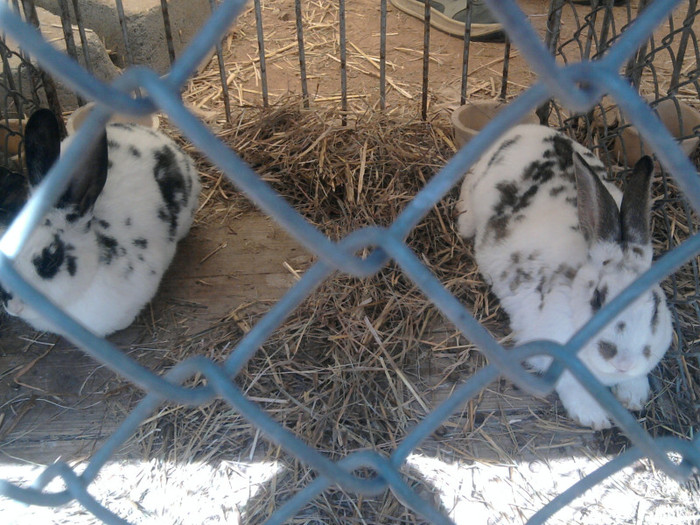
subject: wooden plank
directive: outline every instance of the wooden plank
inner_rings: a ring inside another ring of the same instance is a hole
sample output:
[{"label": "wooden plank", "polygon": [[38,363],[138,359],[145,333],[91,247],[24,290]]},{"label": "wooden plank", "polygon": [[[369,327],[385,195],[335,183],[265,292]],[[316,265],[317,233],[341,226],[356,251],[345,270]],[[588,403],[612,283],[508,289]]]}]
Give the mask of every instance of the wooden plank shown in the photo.
[{"label": "wooden plank", "polygon": [[[141,394],[121,378],[96,362],[63,338],[49,334],[37,334],[20,321],[4,315],[0,327],[0,462],[15,460],[49,463],[59,458],[69,460],[87,456],[117,427]],[[275,223],[255,211],[220,225],[195,226],[180,246],[172,267],[165,276],[157,296],[132,326],[110,337],[112,342],[146,366],[157,367],[167,350],[167,345],[177,343],[178,339],[215,325],[241,305],[254,304],[265,310],[294,284],[296,277],[283,265],[304,269],[312,258]]]}]

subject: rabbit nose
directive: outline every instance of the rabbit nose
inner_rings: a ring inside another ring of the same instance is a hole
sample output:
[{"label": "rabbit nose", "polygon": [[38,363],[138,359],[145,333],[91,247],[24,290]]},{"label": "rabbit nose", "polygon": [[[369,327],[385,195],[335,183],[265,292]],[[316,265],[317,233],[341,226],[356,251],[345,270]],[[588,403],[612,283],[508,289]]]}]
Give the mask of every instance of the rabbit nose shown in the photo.
[{"label": "rabbit nose", "polygon": [[10,315],[17,316],[21,315],[24,309],[24,304],[19,301],[9,301],[5,308]]},{"label": "rabbit nose", "polygon": [[627,357],[620,359],[616,360],[613,364],[617,371],[622,372],[627,372],[632,369],[635,363],[634,359]]}]

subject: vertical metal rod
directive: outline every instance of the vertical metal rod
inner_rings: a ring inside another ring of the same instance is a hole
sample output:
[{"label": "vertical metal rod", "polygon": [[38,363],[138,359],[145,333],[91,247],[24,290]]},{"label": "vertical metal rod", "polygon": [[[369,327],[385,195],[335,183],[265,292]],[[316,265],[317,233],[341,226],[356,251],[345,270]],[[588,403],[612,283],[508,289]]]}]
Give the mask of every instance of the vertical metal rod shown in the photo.
[{"label": "vertical metal rod", "polygon": [[[168,51],[169,58],[171,66],[175,61],[175,53],[173,40],[168,7],[167,0],[161,0],[161,6],[166,40]],[[212,11],[214,7],[212,4]]]},{"label": "vertical metal rod", "polygon": [[431,9],[429,0],[424,0],[425,11],[424,12],[424,37],[423,60],[422,96],[421,103],[421,115],[423,121],[427,120],[428,89],[429,69],[429,54],[430,32],[430,27]]},{"label": "vertical metal rod", "polygon": [[81,46],[86,68],[89,73],[93,73],[92,61],[89,52],[85,27],[78,0],[72,0],[72,2],[75,18],[78,28],[81,41]]},{"label": "vertical metal rod", "polygon": [[464,105],[466,102],[468,75],[469,55],[471,35],[472,2],[472,1],[472,0],[466,0],[466,13],[465,24],[464,41],[461,79],[460,105]]},{"label": "vertical metal rod", "polygon": [[305,51],[303,35],[303,30],[301,4],[300,0],[295,0],[295,6],[296,28],[298,44],[301,83],[303,106],[305,108],[309,108],[309,97],[307,84],[306,69]]},{"label": "vertical metal rod", "polygon": [[[44,88],[46,95],[48,104],[52,111],[58,116],[62,115],[62,110],[56,87],[52,78],[41,70],[32,66],[29,61],[33,74],[37,76]],[[40,30],[40,24],[35,6],[33,0],[22,0],[25,17],[30,23]],[[62,118],[58,118],[59,125],[62,137],[66,135],[66,128]],[[35,98],[37,98],[36,92],[33,89]],[[36,84],[32,86],[36,89]]]},{"label": "vertical metal rod", "polygon": [[[15,105],[17,113],[17,118],[23,118],[22,104],[20,98],[9,61],[9,57],[10,51],[4,41],[0,41],[0,56],[2,61],[3,69],[7,83],[9,98],[11,98]],[[11,112],[7,111],[2,117],[9,118]]]},{"label": "vertical metal rod", "polygon": [[119,20],[122,32],[122,35],[124,43],[127,62],[127,66],[134,65],[134,61],[127,30],[127,24],[126,17],[124,12],[122,0],[115,0]]},{"label": "vertical metal rod", "polygon": [[[20,46],[18,51],[21,61],[18,71],[18,81],[21,87],[22,83],[21,69],[23,65],[28,71],[27,77],[29,81],[32,100],[37,108],[42,104],[38,95],[38,90],[41,83],[41,77],[37,68],[32,64],[31,59]],[[33,25],[39,29],[38,18],[33,3],[29,4],[26,0],[22,0],[22,6],[24,13],[25,20],[29,21]],[[15,9],[19,14],[19,9],[18,0],[14,0]]]},{"label": "vertical metal rod", "polygon": [[[0,55],[2,62],[8,89],[8,96],[11,98],[15,105],[18,119],[23,119],[23,104],[20,95],[21,92],[17,88],[11,67],[9,62],[9,58],[12,52],[7,46],[3,33],[3,38],[0,42]],[[19,7],[18,0],[14,0],[13,3],[16,12],[19,13]],[[7,119],[10,115],[9,108],[5,108],[9,110],[3,116]],[[19,79],[20,72],[19,68],[17,69],[18,79]],[[19,51],[21,54],[21,49]]]},{"label": "vertical metal rod", "polygon": [[[66,50],[69,56],[70,56],[79,63],[80,62],[78,56],[73,34],[73,31],[70,14],[67,0],[58,0],[58,3],[60,11],[60,18],[66,46]],[[78,106],[82,106],[85,104],[85,100],[80,95],[76,94]]]},{"label": "vertical metal rod", "polygon": [[502,74],[501,91],[499,97],[504,101],[506,100],[508,80],[509,70],[510,51],[511,47],[511,41],[506,34],[504,50],[504,58]]},{"label": "vertical metal rod", "polygon": [[381,0],[380,3],[380,78],[379,76],[380,84],[380,108],[383,112],[386,108],[386,34],[387,30],[386,26],[387,16],[387,0]]},{"label": "vertical metal rod", "polygon": [[[626,68],[625,76],[630,79],[631,82],[638,92],[644,67],[644,62],[646,58],[648,43],[648,39],[640,48],[634,56],[628,62]],[[638,7],[637,14],[638,16],[652,0],[640,0]]]},{"label": "vertical metal rod", "polygon": [[688,9],[684,22],[684,28],[682,31],[678,49],[668,93],[672,93],[677,90],[680,78],[681,71],[684,61],[690,34],[693,32],[693,22],[695,18],[695,13],[697,5],[697,0],[689,0]]},{"label": "vertical metal rod", "polygon": [[610,27],[614,23],[613,10],[614,0],[604,0],[604,7],[605,11],[600,33],[599,44],[596,56],[600,56],[608,49]]},{"label": "vertical metal rod", "polygon": [[[230,124],[232,121],[230,101],[228,86],[227,81],[227,76],[223,56],[221,41],[217,39],[216,46],[216,52],[219,68],[219,72],[222,91],[222,97],[224,105],[226,122]],[[215,0],[209,0],[209,2],[212,13],[216,10],[216,6]]]},{"label": "vertical metal rod", "polygon": [[[547,21],[547,26],[545,38],[545,45],[552,55],[556,55],[556,48],[558,44],[561,26],[561,18],[564,2],[564,0],[551,0],[549,10]],[[536,112],[541,124],[546,125],[548,121],[551,110],[551,99],[538,108]]]},{"label": "vertical metal rod", "polygon": [[596,34],[595,25],[597,17],[597,13],[600,0],[591,0],[591,11],[587,17],[588,29],[584,51],[584,54],[582,58],[586,60],[590,58],[591,53],[591,49],[593,40],[597,41]]},{"label": "vertical metal rod", "polygon": [[345,13],[345,0],[339,0],[338,9],[339,7],[339,31],[341,82],[341,118],[343,127],[347,125],[347,57]]},{"label": "vertical metal rod", "polygon": [[256,30],[257,34],[261,79],[261,84],[263,103],[264,108],[269,106],[268,94],[267,76],[266,65],[265,50],[264,41],[264,34],[262,22],[262,13],[260,0],[254,0],[254,5],[256,24]]}]

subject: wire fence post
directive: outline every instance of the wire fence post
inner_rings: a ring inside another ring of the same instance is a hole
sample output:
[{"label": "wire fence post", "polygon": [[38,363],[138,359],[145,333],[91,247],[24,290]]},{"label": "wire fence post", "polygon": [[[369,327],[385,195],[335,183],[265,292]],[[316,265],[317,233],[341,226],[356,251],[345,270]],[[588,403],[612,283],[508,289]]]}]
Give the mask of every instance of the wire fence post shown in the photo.
[{"label": "wire fence post", "polygon": [[256,26],[256,30],[258,46],[258,54],[260,66],[261,87],[263,107],[268,107],[269,103],[268,94],[267,73],[263,27],[262,18],[262,13],[260,0],[254,0],[254,5]]},{"label": "wire fence post", "polygon": [[338,5],[339,33],[340,61],[341,104],[341,121],[343,126],[347,125],[348,100],[347,95],[347,50],[346,35],[345,0],[339,0]]},{"label": "wire fence post", "polygon": [[461,74],[460,101],[460,105],[464,105],[466,103],[467,95],[468,71],[469,61],[469,53],[471,37],[471,23],[473,6],[472,1],[474,0],[465,0],[466,3],[464,40],[463,55]]},{"label": "wire fence post", "polygon": [[[52,78],[41,70],[32,66],[30,69],[30,77],[35,83],[32,90],[36,95],[36,84],[39,83],[43,86],[49,107],[57,114],[61,114],[62,110],[56,86]],[[38,30],[40,29],[40,23],[34,2],[31,0],[22,0],[25,16],[30,23]],[[59,118],[59,125],[62,136],[66,135],[65,123]],[[39,105],[38,97],[35,101],[37,108]]]},{"label": "wire fence post", "polygon": [[387,20],[387,0],[380,0],[380,57],[379,90],[380,108],[382,111],[386,110],[386,34],[387,28],[386,24]]},{"label": "wire fence post", "polygon": [[163,20],[165,37],[167,46],[169,60],[171,67],[175,60],[175,53],[172,32],[170,20],[169,10],[167,0],[161,0],[161,8]]},{"label": "wire fence post", "polygon": [[[565,0],[550,0],[545,37],[545,45],[552,55],[554,55],[559,41],[559,37],[560,33],[562,12]],[[551,111],[551,100],[541,106],[535,111],[541,124],[545,126],[548,122]]]},{"label": "wire fence post", "polygon": [[424,0],[424,32],[422,72],[421,105],[421,117],[423,121],[427,121],[428,94],[429,82],[430,41],[430,33],[431,7],[430,0]]},{"label": "wire fence post", "polygon": [[[77,61],[79,62],[77,50],[74,39],[72,25],[67,0],[58,0],[61,21],[67,53]],[[78,105],[82,107],[85,103],[84,99],[79,95],[76,95]],[[85,58],[86,63],[88,61],[87,54]]]},{"label": "wire fence post", "polygon": [[303,20],[302,15],[301,0],[295,0],[295,14],[298,48],[300,72],[300,77],[302,93],[303,107],[309,109],[309,96],[307,82],[306,64],[304,38],[303,33]]}]

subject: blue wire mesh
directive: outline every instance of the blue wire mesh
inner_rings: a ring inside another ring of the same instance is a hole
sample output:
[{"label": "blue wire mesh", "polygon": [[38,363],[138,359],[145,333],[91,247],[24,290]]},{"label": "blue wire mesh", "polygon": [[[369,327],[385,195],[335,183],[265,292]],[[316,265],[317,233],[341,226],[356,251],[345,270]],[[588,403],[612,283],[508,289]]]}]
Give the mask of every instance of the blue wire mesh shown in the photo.
[{"label": "blue wire mesh", "polygon": [[[87,489],[105,463],[151,414],[166,400],[196,407],[218,398],[226,401],[272,441],[316,471],[317,477],[272,514],[267,523],[281,523],[291,518],[314,497],[334,485],[359,495],[379,494],[389,488],[403,504],[434,523],[451,523],[448,518],[413,491],[399,470],[411,452],[469,399],[502,376],[528,392],[543,395],[549,393],[563,370],[567,369],[594,395],[634,446],[557,497],[529,520],[539,524],[592,486],[640,458],[647,457],[670,476],[682,482],[700,469],[700,439],[652,438],[603,385],[599,383],[574,354],[638,295],[700,253],[700,235],[696,233],[664,255],[640,278],[606,306],[565,345],[543,342],[530,343],[507,351],[472,316],[403,241],[427,213],[439,202],[478,158],[507,129],[551,97],[574,114],[590,111],[605,93],[615,100],[626,119],[638,129],[697,213],[700,209],[700,183],[695,169],[643,99],[619,73],[657,26],[680,1],[655,1],[594,61],[582,61],[559,67],[513,0],[492,0],[488,2],[540,80],[514,100],[432,178],[388,228],[369,227],[355,231],[335,244],[311,225],[183,106],[178,92],[210,49],[219,41],[246,3],[242,0],[223,1],[163,79],[147,68],[132,67],[111,85],[105,85],[72,60],[50,47],[35,29],[24,23],[7,2],[0,3],[0,26],[49,72],[81,95],[99,103],[50,174],[0,240],[0,274],[3,284],[62,330],[70,340],[94,358],[148,392],[78,476],[64,461],[49,466],[30,487],[22,487],[0,480],[0,494],[28,504],[55,506],[75,500],[106,523],[126,523],[90,495]],[[171,122],[251,199],[319,259],[274,307],[245,335],[221,366],[204,357],[187,358],[163,376],[155,375],[108,343],[79,325],[19,276],[13,261],[34,228],[63,191],[82,152],[91,146],[112,111],[141,115],[157,110],[167,113]],[[388,457],[373,451],[354,452],[335,463],[278,424],[232,382],[255,352],[304,299],[336,271],[362,278],[374,275],[391,260],[488,358],[489,363],[457,388],[452,395],[417,424]],[[525,357],[543,353],[553,357],[553,363],[546,373],[538,377],[520,366]],[[207,378],[206,386],[190,388],[180,385],[198,373]],[[43,490],[56,477],[63,478],[67,490],[51,493]],[[374,475],[368,479],[352,473],[365,468]],[[132,98],[131,93],[140,87],[149,97]],[[372,248],[367,258],[355,256],[364,248]],[[681,461],[671,461],[669,452],[680,454]]]}]

